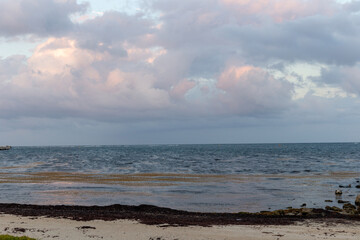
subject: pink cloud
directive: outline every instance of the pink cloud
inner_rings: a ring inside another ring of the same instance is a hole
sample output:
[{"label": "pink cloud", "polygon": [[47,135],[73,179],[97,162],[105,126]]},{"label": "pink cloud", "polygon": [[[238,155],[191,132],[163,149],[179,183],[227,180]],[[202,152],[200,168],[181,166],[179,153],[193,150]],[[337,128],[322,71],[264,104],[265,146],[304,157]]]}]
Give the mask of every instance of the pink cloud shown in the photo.
[{"label": "pink cloud", "polygon": [[284,21],[293,20],[298,18],[310,16],[320,14],[328,15],[333,13],[336,9],[334,1],[322,0],[285,0],[287,1],[279,0],[221,0],[222,4],[224,4],[230,11],[238,13],[238,18],[241,22],[245,20],[256,19],[263,18],[263,16],[268,16],[274,21],[279,23]]},{"label": "pink cloud", "polygon": [[[316,50],[328,39],[327,34],[318,31],[325,29],[321,27],[310,28],[313,24],[312,19],[286,24],[277,23],[319,14],[330,14],[336,10],[334,1],[315,0],[311,1],[301,0],[282,1],[278,0],[199,0],[195,1],[183,0],[171,4],[167,1],[157,1],[159,9],[161,16],[157,21],[136,15],[132,16],[117,12],[108,12],[101,16],[81,22],[72,32],[49,38],[37,47],[30,58],[21,60],[22,64],[17,73],[3,74],[7,79],[6,88],[0,90],[0,98],[11,102],[15,95],[21,106],[39,106],[45,115],[49,109],[72,112],[81,115],[100,115],[104,112],[117,116],[130,112],[140,114],[147,112],[161,111],[164,117],[167,111],[212,114],[254,114],[280,111],[286,108],[292,100],[292,85],[284,79],[277,79],[262,67],[271,65],[273,58],[286,64],[287,58],[294,62],[303,53],[301,44],[314,42],[315,50],[306,52],[306,57],[316,54]],[[254,26],[258,19],[274,21],[264,26]],[[317,19],[318,26],[329,25],[326,18]],[[243,63],[248,65],[226,65],[229,61]],[[312,41],[311,35],[317,37],[316,41]],[[288,41],[294,35],[294,41]]]},{"label": "pink cloud", "polygon": [[184,79],[184,80],[175,85],[171,90],[170,93],[171,96],[177,99],[181,99],[184,98],[185,94],[196,85],[195,82],[189,81],[186,79]]},{"label": "pink cloud", "polygon": [[[145,69],[136,69],[132,71],[121,69],[121,65],[132,64],[138,64],[139,59],[130,57],[129,59],[120,57],[116,59],[107,52],[97,51],[79,48],[75,40],[68,38],[50,38],[37,47],[31,57],[26,60],[26,64],[21,71],[13,74],[10,82],[6,83],[6,88],[0,89],[0,102],[4,99],[17,99],[11,103],[20,105],[16,107],[20,112],[22,107],[30,109],[36,108],[40,112],[51,115],[51,111],[65,112],[75,112],[79,115],[100,115],[106,113],[113,115],[129,115],[120,111],[131,109],[130,111],[164,109],[170,104],[168,92],[154,87],[155,77]],[[148,57],[156,58],[156,51],[152,57],[150,50],[144,50]],[[108,67],[114,60],[118,64],[110,68]],[[18,61],[24,61],[21,57]],[[26,115],[30,113],[22,112]]]},{"label": "pink cloud", "polygon": [[276,109],[280,110],[288,105],[291,101],[292,89],[292,85],[288,82],[277,79],[272,76],[266,71],[260,68],[252,66],[229,66],[220,76],[218,80],[217,87],[224,92],[218,97],[224,108],[240,114],[255,113],[266,111],[276,111]]}]

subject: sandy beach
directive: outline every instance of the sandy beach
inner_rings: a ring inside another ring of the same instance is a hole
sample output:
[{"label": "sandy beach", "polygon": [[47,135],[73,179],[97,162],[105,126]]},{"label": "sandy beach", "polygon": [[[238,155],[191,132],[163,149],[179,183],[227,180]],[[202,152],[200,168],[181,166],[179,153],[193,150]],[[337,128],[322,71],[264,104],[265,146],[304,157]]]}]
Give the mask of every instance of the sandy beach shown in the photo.
[{"label": "sandy beach", "polygon": [[359,239],[360,233],[360,223],[347,221],[340,223],[333,221],[307,220],[303,222],[298,222],[293,225],[278,226],[270,225],[237,225],[202,227],[198,226],[178,227],[174,227],[163,225],[147,225],[128,220],[105,221],[101,220],[85,221],[78,221],[67,219],[61,219],[41,217],[23,217],[12,215],[2,214],[0,217],[0,233],[21,236],[25,235],[37,239],[107,239],[148,240],[222,240],[282,240],[286,239],[297,240],[339,239],[344,240]]},{"label": "sandy beach", "polygon": [[15,236],[26,236],[38,239],[111,239],[138,240],[263,240],[280,240],[287,239],[292,240],[339,239],[343,240],[359,239],[360,233],[360,220],[358,213],[350,214],[334,210],[314,209],[298,209],[282,210],[254,214],[246,213],[206,213],[182,211],[149,205],[131,206],[126,205],[94,206],[36,205],[14,204],[0,204],[0,234],[7,234]]}]

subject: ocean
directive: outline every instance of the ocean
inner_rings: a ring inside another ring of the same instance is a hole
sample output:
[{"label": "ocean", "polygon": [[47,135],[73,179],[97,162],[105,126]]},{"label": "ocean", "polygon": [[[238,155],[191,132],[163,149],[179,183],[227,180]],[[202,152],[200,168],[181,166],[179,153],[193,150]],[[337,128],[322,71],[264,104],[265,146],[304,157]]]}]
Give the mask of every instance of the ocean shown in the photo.
[{"label": "ocean", "polygon": [[[307,144],[224,144],[202,145],[148,145],[94,146],[58,146],[26,147],[16,146],[8,151],[0,151],[0,203],[7,203],[86,205],[100,205],[121,204],[134,205],[147,204],[184,210],[207,212],[238,212],[242,211],[253,212],[281,209],[289,207],[298,208],[304,204],[311,208],[322,208],[327,205],[341,207],[340,200],[353,202],[360,191],[355,185],[360,185],[360,144],[352,143],[309,143]],[[335,189],[341,189],[344,193],[340,196],[334,195]],[[340,184],[347,188],[339,188]]]}]

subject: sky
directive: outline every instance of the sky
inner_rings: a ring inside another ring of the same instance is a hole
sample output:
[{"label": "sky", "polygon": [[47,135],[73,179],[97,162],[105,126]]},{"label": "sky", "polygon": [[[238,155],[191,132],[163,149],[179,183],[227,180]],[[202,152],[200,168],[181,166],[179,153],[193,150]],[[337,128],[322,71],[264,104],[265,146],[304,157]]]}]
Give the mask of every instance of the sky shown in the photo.
[{"label": "sky", "polygon": [[0,0],[0,145],[78,145],[135,144],[238,143],[336,142],[360,142],[360,1],[314,0],[43,0]]}]

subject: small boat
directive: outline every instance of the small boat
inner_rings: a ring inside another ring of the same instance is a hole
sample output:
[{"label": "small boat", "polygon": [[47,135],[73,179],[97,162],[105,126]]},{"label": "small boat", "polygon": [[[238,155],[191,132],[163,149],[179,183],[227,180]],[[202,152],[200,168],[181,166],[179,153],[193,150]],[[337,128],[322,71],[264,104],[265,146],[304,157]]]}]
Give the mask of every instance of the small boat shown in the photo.
[{"label": "small boat", "polygon": [[0,146],[0,150],[10,150],[11,148],[11,146]]}]

